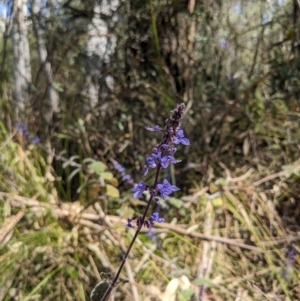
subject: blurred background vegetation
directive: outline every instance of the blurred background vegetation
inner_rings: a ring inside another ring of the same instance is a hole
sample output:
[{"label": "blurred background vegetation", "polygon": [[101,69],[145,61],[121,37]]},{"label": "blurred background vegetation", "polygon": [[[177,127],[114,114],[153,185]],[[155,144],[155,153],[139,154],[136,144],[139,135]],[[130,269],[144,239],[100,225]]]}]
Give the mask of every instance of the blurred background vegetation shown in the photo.
[{"label": "blurred background vegetation", "polygon": [[[28,0],[1,0],[0,5],[1,21],[0,60],[0,301],[17,300],[89,300],[89,291],[108,273],[115,273],[134,232],[125,230],[126,218],[141,214],[147,199],[137,200],[131,195],[132,181],[125,181],[115,169],[116,161],[123,165],[135,183],[141,180],[145,160],[161,137],[145,130],[145,126],[162,125],[179,102],[185,102],[186,110],[182,126],[191,143],[189,148],[179,148],[177,156],[182,162],[163,175],[182,190],[152,209],[160,212],[167,222],[157,226],[150,235],[144,230],[135,246],[122,274],[129,282],[114,290],[111,300],[163,300],[300,300],[300,273],[299,266],[300,216],[299,187],[300,165],[300,5],[298,0],[238,0],[216,1],[178,0]],[[149,185],[153,179],[151,174],[147,178]]]}]

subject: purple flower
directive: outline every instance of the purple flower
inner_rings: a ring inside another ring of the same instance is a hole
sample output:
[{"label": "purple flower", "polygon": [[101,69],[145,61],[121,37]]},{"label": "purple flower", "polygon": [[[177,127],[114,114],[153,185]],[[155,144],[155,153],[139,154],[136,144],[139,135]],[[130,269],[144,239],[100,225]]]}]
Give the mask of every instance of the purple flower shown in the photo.
[{"label": "purple flower", "polygon": [[295,255],[296,251],[294,247],[292,246],[288,246],[285,251],[286,259],[284,265],[281,270],[281,276],[287,281],[288,281],[292,278],[294,265],[295,259]]},{"label": "purple flower", "polygon": [[24,124],[20,122],[17,122],[16,125],[17,125],[17,129],[20,134],[25,136],[27,138],[29,137],[28,126],[27,124]]},{"label": "purple flower", "polygon": [[149,157],[146,159],[147,165],[146,163],[144,175],[145,177],[148,174],[149,170],[149,168],[152,168],[153,169],[157,167],[157,164],[155,158],[151,157]]},{"label": "purple flower", "polygon": [[122,176],[122,180],[125,181],[131,181],[131,176],[127,174],[123,175]]},{"label": "purple flower", "polygon": [[146,176],[148,174],[149,170],[149,166],[147,165],[144,167],[145,171],[143,175],[144,176]]},{"label": "purple flower", "polygon": [[34,143],[34,145],[40,143],[40,138],[38,136],[34,136],[31,141],[33,145]]},{"label": "purple flower", "polygon": [[145,223],[149,225],[146,225],[149,229],[148,233],[146,235],[150,237],[154,242],[155,240],[156,242],[157,238],[154,232],[152,227],[154,226],[155,222],[161,223],[165,222],[165,219],[160,217],[159,218],[159,213],[155,212],[151,215],[151,216],[147,222]]},{"label": "purple flower", "polygon": [[153,230],[153,228],[150,228],[146,235],[146,236],[150,237],[153,242],[155,242],[157,240],[157,236],[155,234]]},{"label": "purple flower", "polygon": [[150,229],[154,226],[155,222],[161,223],[165,221],[164,218],[159,217],[159,213],[155,212],[150,216],[150,218],[149,219],[144,221],[144,226]]},{"label": "purple flower", "polygon": [[150,131],[162,131],[162,128],[159,126],[157,125],[153,127],[152,128],[147,126],[145,128]]},{"label": "purple flower", "polygon": [[166,144],[163,144],[162,143],[161,148],[171,154],[173,154],[178,150],[174,147]]},{"label": "purple flower", "polygon": [[28,125],[24,123],[18,122],[16,124],[18,133],[22,135],[27,139],[31,141],[32,144],[38,144],[40,142],[40,138],[38,136],[34,136],[30,134],[29,133],[28,129]]},{"label": "purple flower", "polygon": [[133,196],[135,197],[133,198],[140,198],[142,196],[143,192],[147,190],[148,188],[148,186],[142,181],[140,181],[139,184],[136,185],[132,190],[132,192],[134,192]]},{"label": "purple flower", "polygon": [[167,168],[171,163],[175,164],[179,162],[181,162],[181,160],[176,160],[173,156],[167,155],[169,156],[164,156],[161,160],[161,164],[163,168]]},{"label": "purple flower", "polygon": [[159,218],[159,213],[158,212],[154,212],[151,216],[151,217],[153,220],[154,221],[160,223],[165,222],[165,219],[160,217]]},{"label": "purple flower", "polygon": [[220,44],[221,48],[226,48],[230,46],[230,44],[228,40],[224,39],[220,39],[219,42],[219,46]]},{"label": "purple flower", "polygon": [[111,159],[111,160],[116,171],[119,171],[117,172],[121,173],[125,172],[125,168],[115,160],[113,159]]},{"label": "purple flower", "polygon": [[155,157],[157,158],[158,156],[154,154],[152,154],[152,157],[148,157],[146,160],[148,166],[153,169],[157,167],[157,163],[156,162]]},{"label": "purple flower", "polygon": [[290,246],[286,248],[287,261],[287,265],[288,264],[292,265],[295,261],[295,248],[294,248],[291,246]]},{"label": "purple flower", "polygon": [[164,199],[166,199],[168,195],[172,194],[171,193],[179,190],[179,188],[174,185],[171,185],[166,178],[163,182],[163,184],[159,184],[158,183],[157,188],[160,192],[161,197]]},{"label": "purple flower", "polygon": [[158,152],[157,154],[153,153],[152,156],[147,158],[146,160],[147,164],[146,164],[144,176],[148,174],[149,168],[153,168],[152,169],[156,168],[158,164],[161,164],[162,167],[166,169],[171,163],[175,164],[176,163],[181,162],[181,160],[176,160],[173,156],[167,155],[162,157],[162,152]]},{"label": "purple flower", "polygon": [[110,159],[113,164],[115,170],[120,173],[122,180],[126,182],[131,185],[134,185],[134,182],[132,178],[129,174],[126,174],[126,171],[124,167],[115,160],[111,158],[112,159]]},{"label": "purple flower", "polygon": [[137,217],[133,216],[132,218],[128,218],[126,228],[133,228],[132,222],[135,221],[137,227],[141,227],[143,226],[149,229],[151,229],[152,226],[154,226],[155,222],[161,223],[165,221],[163,218],[159,217],[159,214],[156,212],[152,214],[149,219],[147,219],[143,220],[142,217]]},{"label": "purple flower", "polygon": [[169,162],[167,156],[166,156],[161,159],[161,163],[162,167],[166,169],[169,165]]},{"label": "purple flower", "polygon": [[190,145],[190,143],[189,139],[185,138],[184,135],[183,130],[179,130],[177,134],[177,136],[175,140],[174,139],[174,144],[180,144],[180,143],[187,146],[188,145]]}]

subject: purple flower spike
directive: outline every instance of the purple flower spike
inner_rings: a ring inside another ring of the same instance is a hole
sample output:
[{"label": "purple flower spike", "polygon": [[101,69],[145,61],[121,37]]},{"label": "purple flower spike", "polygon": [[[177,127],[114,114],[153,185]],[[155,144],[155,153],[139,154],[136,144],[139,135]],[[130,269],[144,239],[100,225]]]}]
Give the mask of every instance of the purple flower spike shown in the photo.
[{"label": "purple flower spike", "polygon": [[177,134],[177,136],[175,140],[174,139],[174,144],[180,144],[180,143],[184,145],[190,145],[190,143],[189,139],[185,138],[184,135],[183,130],[179,130]]},{"label": "purple flower spike", "polygon": [[158,183],[157,188],[160,192],[161,197],[164,199],[166,199],[168,195],[169,195],[173,192],[180,190],[179,188],[174,185],[171,185],[166,178],[163,182],[163,184],[159,184]]},{"label": "purple flower spike", "polygon": [[143,192],[147,190],[148,188],[148,186],[142,181],[140,181],[139,184],[136,185],[132,190],[132,192],[134,192],[133,196],[135,197],[133,198],[140,198],[142,196]]},{"label": "purple flower spike", "polygon": [[[113,284],[117,281],[123,267],[142,228],[147,228],[152,239],[156,239],[153,230],[155,223],[161,223],[165,222],[164,218],[160,217],[158,212],[154,212],[151,216],[147,218],[149,210],[154,201],[158,204],[160,198],[165,199],[173,192],[181,190],[164,179],[162,183],[158,183],[162,172],[171,164],[174,164],[181,161],[175,159],[174,155],[176,151],[176,144],[190,145],[189,139],[185,138],[183,132],[180,128],[180,122],[184,114],[185,104],[181,103],[173,110],[164,127],[161,127],[157,125],[153,127],[146,127],[146,129],[152,132],[161,132],[161,141],[157,144],[154,147],[151,155],[146,160],[144,177],[151,170],[156,171],[153,184],[149,185],[142,181],[135,185],[132,190],[134,198],[141,198],[146,190],[147,192],[147,196],[149,196],[143,214],[131,217],[127,219],[127,224],[126,228],[136,228],[135,234],[124,256],[121,264],[112,283],[102,295],[99,295],[102,301],[107,300],[113,288]],[[121,173],[123,180],[128,180],[129,176],[125,172],[121,165],[114,164],[115,168]]]},{"label": "purple flower spike", "polygon": [[150,131],[155,132],[162,131],[162,128],[159,126],[157,125],[153,127],[152,128],[147,126],[145,128]]}]

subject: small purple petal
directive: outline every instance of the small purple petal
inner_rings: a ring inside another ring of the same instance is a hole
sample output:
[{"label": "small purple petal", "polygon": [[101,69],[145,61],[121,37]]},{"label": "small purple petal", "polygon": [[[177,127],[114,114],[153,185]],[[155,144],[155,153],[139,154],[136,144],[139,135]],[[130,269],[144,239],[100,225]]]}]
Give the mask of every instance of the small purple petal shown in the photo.
[{"label": "small purple petal", "polygon": [[113,159],[111,159],[111,160],[116,171],[119,171],[117,172],[121,173],[125,172],[125,168],[115,160]]},{"label": "small purple petal", "polygon": [[177,138],[183,138],[184,136],[183,130],[179,130],[177,134]]},{"label": "small purple petal", "polygon": [[163,182],[163,184],[159,184],[158,183],[157,188],[160,192],[161,197],[164,199],[166,199],[168,195],[169,195],[173,192],[180,190],[179,188],[174,185],[172,185],[165,179]]},{"label": "small purple petal", "polygon": [[151,156],[159,161],[161,160],[161,158],[162,152],[157,152],[159,153],[152,153],[152,155]]},{"label": "small purple petal", "polygon": [[167,156],[166,156],[161,159],[161,163],[162,167],[166,169],[169,165],[169,161]]},{"label": "small purple petal", "polygon": [[182,138],[181,141],[182,144],[188,146],[186,145],[190,145],[190,143],[189,139],[185,138]]},{"label": "small purple petal", "polygon": [[181,162],[181,160],[176,160],[173,156],[167,155],[169,156],[164,156],[161,160],[161,164],[163,168],[167,168],[171,163],[175,164],[179,162]]},{"label": "small purple petal", "polygon": [[125,181],[130,181],[131,180],[131,176],[127,174],[126,174],[122,176],[122,180]]},{"label": "small purple petal", "polygon": [[145,171],[143,176],[146,176],[147,175],[149,171],[149,167],[147,165],[144,167]]},{"label": "small purple petal", "polygon": [[133,198],[139,198],[144,194],[142,193],[148,189],[148,188],[146,184],[142,181],[140,181],[139,184],[136,185],[132,190],[132,192],[134,192],[133,196],[135,197]]},{"label": "small purple petal", "polygon": [[146,159],[147,165],[151,168],[156,168],[157,165],[155,159],[153,157],[149,157]]},{"label": "small purple petal", "polygon": [[156,241],[157,239],[157,237],[153,231],[153,228],[150,228],[146,235],[147,236],[151,238],[153,240],[151,241]]},{"label": "small purple petal", "polygon": [[115,166],[115,169],[120,173],[121,173],[125,172],[125,168],[119,164]]},{"label": "small purple petal", "polygon": [[31,143],[32,141],[32,145],[33,143],[34,145],[39,143],[40,142],[40,138],[36,136],[32,139]]},{"label": "small purple petal", "polygon": [[184,145],[190,145],[190,143],[189,139],[185,138],[184,135],[183,130],[179,130],[174,141],[172,142],[175,144],[180,144],[180,143]]},{"label": "small purple petal", "polygon": [[169,163],[171,163],[175,164],[182,161],[183,160],[177,160],[172,156],[168,155],[170,156],[167,156]]},{"label": "small purple petal", "polygon": [[168,151],[170,154],[173,154],[178,150],[174,147],[170,147],[169,146]]},{"label": "small purple petal", "polygon": [[221,48],[226,48],[230,46],[230,44],[228,40],[224,39],[220,39],[219,42],[219,46],[220,44]]},{"label": "small purple petal", "polygon": [[295,261],[295,248],[294,248],[290,246],[291,247],[287,247],[286,250],[287,256],[287,260],[288,264],[293,264]]},{"label": "small purple petal", "polygon": [[155,212],[151,215],[151,217],[153,220],[154,221],[160,223],[164,222],[166,220],[163,218],[159,217],[159,213]]}]

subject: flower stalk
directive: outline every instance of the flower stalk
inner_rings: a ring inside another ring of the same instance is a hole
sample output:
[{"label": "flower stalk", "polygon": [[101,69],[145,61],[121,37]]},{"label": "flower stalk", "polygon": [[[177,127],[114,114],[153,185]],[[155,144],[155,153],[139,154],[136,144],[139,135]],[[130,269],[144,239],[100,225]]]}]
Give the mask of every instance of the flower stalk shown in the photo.
[{"label": "flower stalk", "polygon": [[171,116],[166,121],[166,126],[163,128],[156,126],[152,128],[146,127],[147,130],[154,132],[162,132],[162,142],[154,147],[152,155],[146,159],[146,163],[144,177],[148,173],[150,169],[156,169],[156,171],[153,185],[151,187],[142,181],[133,188],[134,197],[138,198],[142,196],[144,191],[149,190],[150,194],[150,198],[142,216],[138,218],[134,216],[134,217],[128,219],[127,226],[129,228],[133,228],[132,222],[136,222],[136,231],[126,252],[123,258],[119,268],[115,276],[100,300],[98,301],[107,301],[110,295],[112,290],[115,286],[131,250],[143,226],[150,229],[156,222],[160,223],[164,221],[155,211],[148,219],[146,217],[150,208],[152,201],[158,202],[158,196],[165,200],[171,193],[179,190],[179,188],[169,183],[167,179],[164,179],[162,183],[159,183],[159,176],[162,170],[166,168],[171,164],[176,164],[182,160],[176,160],[173,155],[175,154],[176,150],[175,145],[179,144],[188,145],[190,144],[189,139],[185,138],[183,132],[180,128],[180,121],[183,115],[185,105],[182,103],[177,106],[175,110],[173,110]]}]

